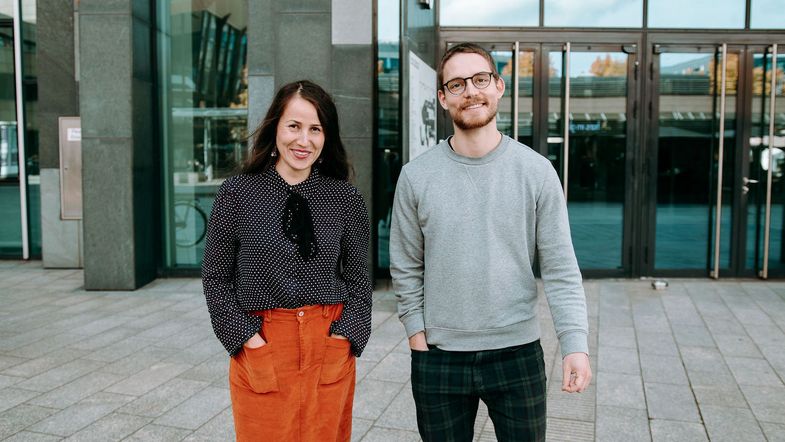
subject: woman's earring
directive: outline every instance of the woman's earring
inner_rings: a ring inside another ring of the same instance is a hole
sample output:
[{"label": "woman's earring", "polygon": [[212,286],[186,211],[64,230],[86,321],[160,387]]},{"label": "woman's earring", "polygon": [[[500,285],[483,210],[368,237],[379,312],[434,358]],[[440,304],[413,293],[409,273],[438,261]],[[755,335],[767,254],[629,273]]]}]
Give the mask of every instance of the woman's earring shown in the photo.
[{"label": "woman's earring", "polygon": [[323,162],[323,158],[319,157],[321,158],[318,158],[317,163],[320,164]]},{"label": "woman's earring", "polygon": [[276,157],[277,155],[275,148],[274,151],[273,149],[270,155],[272,157]]}]

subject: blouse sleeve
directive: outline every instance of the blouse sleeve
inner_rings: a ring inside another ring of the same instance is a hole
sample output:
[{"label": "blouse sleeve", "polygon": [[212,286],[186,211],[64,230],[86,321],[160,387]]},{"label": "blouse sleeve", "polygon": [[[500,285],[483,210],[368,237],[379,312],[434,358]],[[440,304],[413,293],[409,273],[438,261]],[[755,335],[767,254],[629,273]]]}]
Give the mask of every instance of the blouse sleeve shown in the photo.
[{"label": "blouse sleeve", "polygon": [[341,241],[341,273],[348,290],[348,298],[344,304],[344,309],[340,318],[332,324],[330,332],[347,337],[351,341],[352,349],[356,356],[360,356],[368,341],[371,333],[372,287],[369,274],[368,263],[368,251],[370,240],[370,225],[367,210],[360,193],[355,191],[348,200],[344,231]]},{"label": "blouse sleeve", "polygon": [[231,356],[240,351],[244,343],[260,330],[261,319],[247,314],[236,302],[235,276],[238,248],[238,241],[236,233],[237,215],[234,202],[234,197],[229,187],[229,180],[220,186],[214,201],[208,227],[207,237],[202,266],[202,281],[208,309],[214,332]]}]

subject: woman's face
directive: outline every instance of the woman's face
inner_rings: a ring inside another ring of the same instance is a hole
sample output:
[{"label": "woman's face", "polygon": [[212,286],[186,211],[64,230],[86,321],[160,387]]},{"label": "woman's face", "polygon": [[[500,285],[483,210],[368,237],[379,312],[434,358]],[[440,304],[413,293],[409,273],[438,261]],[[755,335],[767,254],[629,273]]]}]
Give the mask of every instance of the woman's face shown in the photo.
[{"label": "woman's face", "polygon": [[309,102],[295,94],[286,105],[277,127],[276,138],[276,146],[278,153],[278,159],[275,166],[277,171],[285,180],[291,184],[303,181],[309,176],[313,164],[319,157],[323,148],[325,140],[324,132],[315,107]]}]

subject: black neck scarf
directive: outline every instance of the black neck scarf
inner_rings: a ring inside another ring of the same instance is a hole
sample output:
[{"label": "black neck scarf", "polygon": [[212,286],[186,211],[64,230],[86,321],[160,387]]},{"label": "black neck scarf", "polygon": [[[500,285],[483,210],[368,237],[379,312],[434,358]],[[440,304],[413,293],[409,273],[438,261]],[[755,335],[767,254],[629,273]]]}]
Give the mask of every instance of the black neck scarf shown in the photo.
[{"label": "black neck scarf", "polygon": [[313,224],[310,210],[308,202],[302,195],[291,190],[287,190],[288,194],[282,219],[283,230],[286,237],[291,241],[297,245],[298,251],[303,260],[307,261],[317,253],[317,247],[316,238],[313,231]]}]

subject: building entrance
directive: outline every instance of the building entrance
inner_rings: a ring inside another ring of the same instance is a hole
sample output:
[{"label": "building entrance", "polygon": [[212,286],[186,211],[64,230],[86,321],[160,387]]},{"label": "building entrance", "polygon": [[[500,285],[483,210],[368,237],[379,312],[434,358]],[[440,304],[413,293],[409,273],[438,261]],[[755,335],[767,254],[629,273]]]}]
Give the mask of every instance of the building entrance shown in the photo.
[{"label": "building entrance", "polygon": [[[683,35],[682,41],[675,34],[620,33],[545,33],[498,36],[474,32],[463,35],[449,31],[442,36],[442,51],[455,42],[474,41],[492,51],[507,87],[498,115],[499,130],[529,146],[550,159],[561,178],[568,207],[574,244],[580,267],[587,276],[705,276],[716,277],[785,275],[785,158],[784,47],[767,41],[756,43],[747,36],[717,40],[716,36]],[[442,137],[448,136],[452,128],[447,115],[442,113]]]}]

